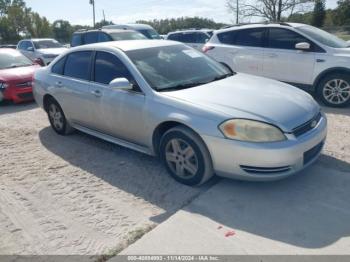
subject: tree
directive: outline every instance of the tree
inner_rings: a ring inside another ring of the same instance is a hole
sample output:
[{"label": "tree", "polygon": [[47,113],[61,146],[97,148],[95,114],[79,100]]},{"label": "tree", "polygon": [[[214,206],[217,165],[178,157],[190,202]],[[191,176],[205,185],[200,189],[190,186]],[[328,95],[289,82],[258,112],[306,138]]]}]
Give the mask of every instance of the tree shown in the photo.
[{"label": "tree", "polygon": [[53,22],[52,27],[53,35],[55,39],[63,43],[67,43],[71,41],[70,40],[71,36],[74,31],[74,29],[71,24],[67,21],[63,20],[57,20]]},{"label": "tree", "polygon": [[325,5],[325,0],[315,0],[314,12],[313,13],[311,24],[317,27],[322,27],[324,24],[326,16]]},{"label": "tree", "polygon": [[336,25],[342,26],[346,25],[350,25],[350,0],[340,0],[336,3],[338,3],[338,7],[334,10],[335,12],[334,21]]},{"label": "tree", "polygon": [[[285,14],[290,15],[297,12],[304,12],[310,8],[310,4],[315,0],[252,0],[239,0],[238,5],[236,0],[227,0],[227,6],[229,11],[235,14],[239,14],[243,18],[247,18],[258,17],[266,19],[272,22],[282,21],[282,15]],[[237,8],[239,9],[237,13]]]}]

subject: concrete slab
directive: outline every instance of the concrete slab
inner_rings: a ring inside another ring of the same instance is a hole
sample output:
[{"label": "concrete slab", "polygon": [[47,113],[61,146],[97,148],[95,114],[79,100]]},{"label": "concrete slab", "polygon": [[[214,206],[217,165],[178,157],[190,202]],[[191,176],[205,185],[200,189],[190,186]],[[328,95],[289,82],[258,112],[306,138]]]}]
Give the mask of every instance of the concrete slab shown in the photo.
[{"label": "concrete slab", "polygon": [[285,180],[271,183],[256,183],[222,180],[184,209],[178,212],[134,244],[125,249],[121,254],[125,255],[142,254],[214,254],[218,255],[237,254],[265,255],[282,254],[350,254],[350,164],[329,156],[323,155],[317,163],[298,175]]}]

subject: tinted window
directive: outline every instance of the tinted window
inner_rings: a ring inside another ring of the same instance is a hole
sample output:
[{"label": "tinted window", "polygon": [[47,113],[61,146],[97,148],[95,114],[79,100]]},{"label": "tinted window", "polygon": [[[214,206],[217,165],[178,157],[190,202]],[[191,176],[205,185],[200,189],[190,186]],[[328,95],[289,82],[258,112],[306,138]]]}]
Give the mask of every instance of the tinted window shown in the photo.
[{"label": "tinted window", "polygon": [[219,33],[217,36],[219,40],[221,43],[230,45],[234,45],[234,43],[236,36],[237,31],[228,31],[230,32]]},{"label": "tinted window", "polygon": [[109,53],[103,52],[97,52],[96,56],[95,65],[95,72],[94,76],[95,82],[101,83],[104,84],[109,84],[113,79],[118,78],[127,78],[131,83],[135,83],[133,80],[131,75],[128,70],[125,66],[116,56]]},{"label": "tinted window", "polygon": [[89,80],[90,79],[89,74],[89,70],[92,52],[90,51],[83,51],[81,52],[77,52],[69,54],[67,58],[66,63],[64,70],[64,75],[71,77],[85,80]]},{"label": "tinted window", "polygon": [[63,75],[65,62],[66,58],[66,57],[63,58],[58,61],[58,62],[53,65],[52,69],[52,73],[59,74],[59,75]]},{"label": "tinted window", "polygon": [[264,32],[265,30],[261,28],[258,28],[254,29],[250,29],[242,30],[238,31],[236,37],[235,41],[235,45],[242,46],[262,47],[263,43],[263,38]]},{"label": "tinted window", "polygon": [[307,42],[311,44],[309,40],[299,34],[296,33],[290,30],[277,28],[270,28],[269,30],[269,34],[268,47],[272,48],[283,49],[295,49],[295,45],[298,43],[303,42]]},{"label": "tinted window", "polygon": [[168,40],[179,41],[179,34],[170,34],[167,38]]},{"label": "tinted window", "polygon": [[58,41],[49,39],[50,40],[45,40],[35,41],[34,44],[36,49],[43,49],[58,48],[62,48],[63,46]]},{"label": "tinted window", "polygon": [[105,42],[112,41],[112,38],[108,35],[106,33],[100,32],[98,35],[98,42]]},{"label": "tinted window", "polygon": [[181,38],[183,38],[179,41],[186,43],[196,43],[196,38],[195,33],[184,33]]},{"label": "tinted window", "polygon": [[71,46],[73,47],[82,45],[83,44],[82,41],[82,34],[74,34],[72,38]]},{"label": "tinted window", "polygon": [[207,42],[210,37],[204,33],[198,33],[194,34],[196,35],[196,43],[198,43],[203,44]]},{"label": "tinted window", "polygon": [[114,41],[129,40],[142,40],[149,39],[142,34],[138,32],[134,31],[121,31],[123,32],[114,33],[110,33],[110,35],[113,39]]},{"label": "tinted window", "polygon": [[88,32],[90,33],[86,33],[85,36],[85,44],[90,44],[99,42],[98,41],[98,32]]}]

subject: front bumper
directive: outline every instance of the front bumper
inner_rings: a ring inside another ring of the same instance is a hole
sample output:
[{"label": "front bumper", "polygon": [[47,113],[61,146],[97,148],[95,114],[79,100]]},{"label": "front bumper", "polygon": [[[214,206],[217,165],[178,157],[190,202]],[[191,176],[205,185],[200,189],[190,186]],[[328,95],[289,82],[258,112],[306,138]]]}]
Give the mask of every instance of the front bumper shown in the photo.
[{"label": "front bumper", "polygon": [[295,174],[311,164],[317,159],[321,152],[327,136],[327,119],[323,114],[321,119],[316,127],[298,138],[291,134],[287,134],[287,141],[267,143],[253,143],[231,140],[223,138],[208,136],[202,136],[208,148],[212,158],[214,169],[217,175],[225,177],[234,178],[244,180],[262,181],[277,180]]},{"label": "front bumper", "polygon": [[[32,91],[32,87],[19,88],[13,87],[9,87],[2,92],[2,95],[0,93],[0,97],[2,96],[3,98],[3,100],[10,100],[14,102],[14,103],[18,103],[23,102],[35,100],[34,99]],[[0,100],[1,102],[1,97]]]}]

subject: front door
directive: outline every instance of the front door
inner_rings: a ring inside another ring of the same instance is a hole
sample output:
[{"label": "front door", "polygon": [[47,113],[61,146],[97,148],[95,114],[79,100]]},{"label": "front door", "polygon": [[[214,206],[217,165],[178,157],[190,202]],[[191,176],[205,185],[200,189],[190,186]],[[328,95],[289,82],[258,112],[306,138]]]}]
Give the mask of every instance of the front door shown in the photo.
[{"label": "front door", "polygon": [[[288,29],[278,28],[270,28],[269,31],[264,55],[263,70],[263,76],[285,82],[303,84],[311,84],[313,74],[315,59],[315,54],[313,51],[313,43],[309,40],[297,33]],[[296,43],[306,42],[310,43],[311,49],[308,51],[302,51],[295,48]]]}]

